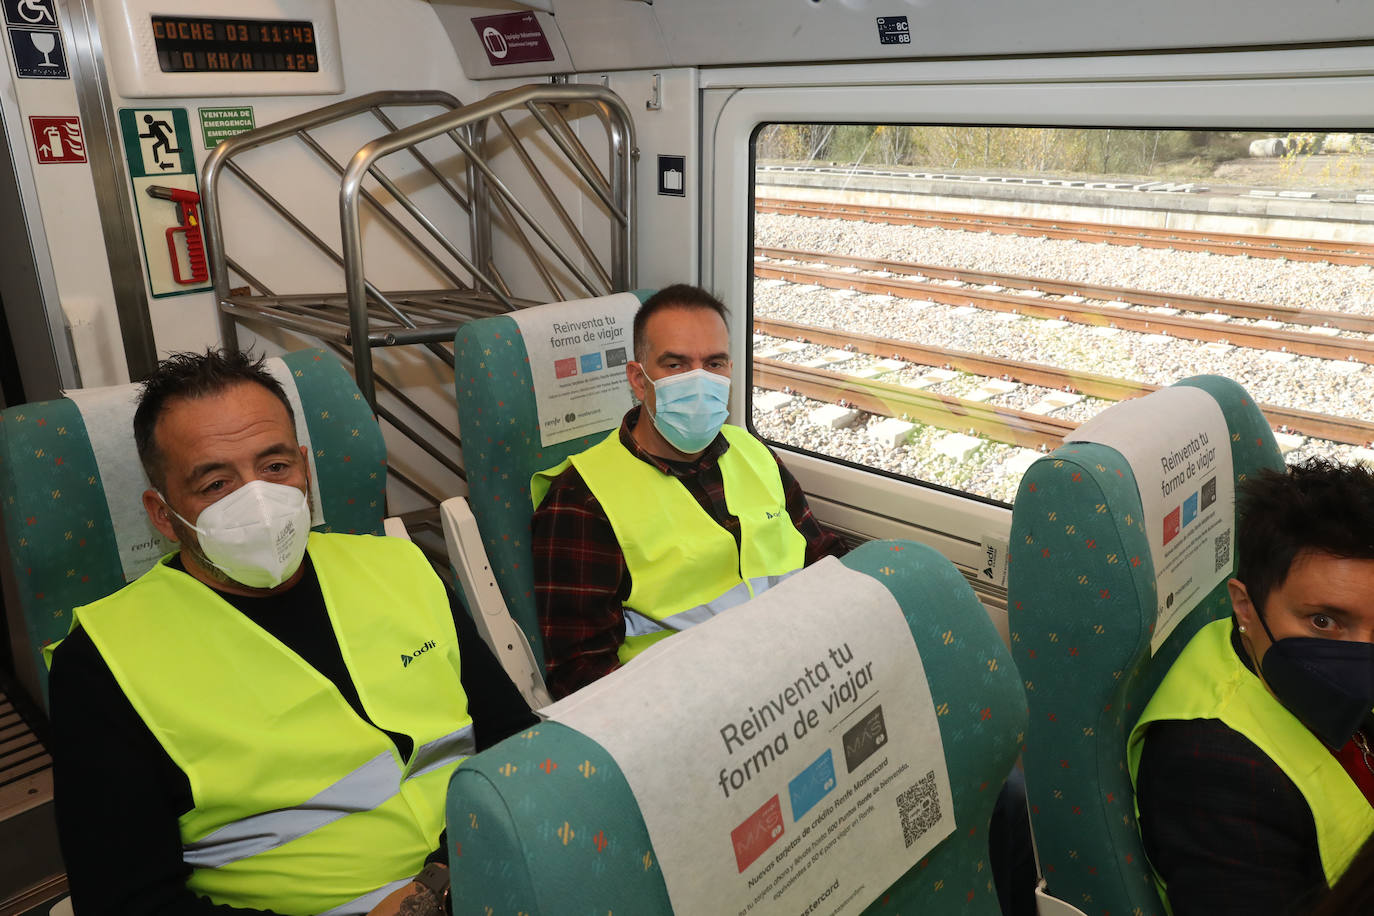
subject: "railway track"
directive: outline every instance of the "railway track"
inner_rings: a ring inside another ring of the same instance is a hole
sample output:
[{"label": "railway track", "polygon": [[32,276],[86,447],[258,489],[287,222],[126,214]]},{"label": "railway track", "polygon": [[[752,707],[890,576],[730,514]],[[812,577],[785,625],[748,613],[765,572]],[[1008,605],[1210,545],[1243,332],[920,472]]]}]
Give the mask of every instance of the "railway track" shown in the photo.
[{"label": "railway track", "polygon": [[826,370],[802,367],[775,360],[754,359],[753,386],[774,390],[785,390],[814,400],[835,403],[842,402],[875,415],[908,418],[928,425],[960,431],[972,431],[984,437],[1032,449],[1053,450],[1079,423],[1056,419],[879,381],[863,380]]},{"label": "railway track", "polygon": [[[1058,446],[1066,429],[1076,428],[1077,423],[932,393],[888,383],[860,379],[840,373],[802,367],[770,359],[755,359],[754,384],[760,387],[791,390],[819,400],[845,400],[853,406],[884,416],[899,416],[904,413],[924,423],[954,429],[972,428],[994,439],[1033,448]],[[930,366],[940,367],[1116,401],[1135,397],[1157,390],[1160,386],[1042,365],[922,345],[912,342],[756,317],[753,324],[756,333]],[[1374,442],[1374,422],[1264,404],[1259,407],[1272,426],[1320,439],[1361,446]]]},{"label": "railway track", "polygon": [[1241,325],[1226,325],[1200,318],[1133,312],[1122,306],[1096,305],[1059,300],[1045,301],[1018,293],[972,288],[955,288],[927,280],[869,277],[828,269],[755,263],[754,272],[758,278],[929,301],[956,307],[964,306],[1114,328],[1204,342],[1218,342],[1264,350],[1271,350],[1334,360],[1353,360],[1374,365],[1374,340],[1355,338],[1324,338],[1305,333]]},{"label": "railway track", "polygon": [[893,260],[855,257],[819,252],[773,247],[757,246],[754,257],[780,261],[790,260],[834,267],[958,282],[974,286],[999,286],[1004,288],[1037,291],[1046,295],[1063,296],[1122,303],[1129,306],[1173,308],[1180,311],[1254,320],[1280,321],[1284,323],[1374,334],[1374,316],[1223,299],[1156,292],[1127,288],[969,270]]},{"label": "railway track", "polygon": [[1374,264],[1374,245],[1368,244],[1202,231],[1125,226],[1054,219],[1001,216],[903,208],[756,198],[755,212],[838,219],[1029,236],[1210,253],[1324,262],[1340,265],[1355,266]]}]

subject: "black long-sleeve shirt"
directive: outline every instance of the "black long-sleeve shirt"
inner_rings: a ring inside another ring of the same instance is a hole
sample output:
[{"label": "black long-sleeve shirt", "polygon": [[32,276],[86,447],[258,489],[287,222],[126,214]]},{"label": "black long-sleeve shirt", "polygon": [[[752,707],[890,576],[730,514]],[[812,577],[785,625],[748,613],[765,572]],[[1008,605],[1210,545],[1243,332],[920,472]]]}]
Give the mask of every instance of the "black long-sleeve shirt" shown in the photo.
[{"label": "black long-sleeve shirt", "polygon": [[[1136,789],[1144,847],[1151,863],[1167,883],[1173,916],[1292,916],[1302,912],[1326,888],[1314,818],[1301,792],[1283,770],[1247,738],[1215,719],[1156,722],[1150,726],[1139,764]],[[1254,670],[1235,633],[1231,645],[1248,670]]]},{"label": "black long-sleeve shirt", "polygon": [[[136,712],[86,632],[78,628],[56,650],[50,675],[57,819],[74,907],[83,916],[222,916],[271,912],[215,905],[186,887],[191,870],[183,861],[178,818],[194,806],[190,783]],[[368,720],[335,638],[316,574],[307,554],[302,579],[287,592],[261,597],[219,595],[328,678],[358,715]],[[449,594],[461,660],[461,678],[479,750],[534,724],[535,718],[480,636],[462,604]],[[410,737],[386,731],[405,759],[414,750]],[[443,840],[433,858],[442,858]]]}]

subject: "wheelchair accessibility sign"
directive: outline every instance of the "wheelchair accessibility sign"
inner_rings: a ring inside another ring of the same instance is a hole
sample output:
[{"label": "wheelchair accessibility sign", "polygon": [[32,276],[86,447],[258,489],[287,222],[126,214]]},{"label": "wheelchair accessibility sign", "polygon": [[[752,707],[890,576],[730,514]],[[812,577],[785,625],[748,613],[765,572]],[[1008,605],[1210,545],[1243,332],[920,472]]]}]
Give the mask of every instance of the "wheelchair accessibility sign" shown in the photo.
[{"label": "wheelchair accessibility sign", "polygon": [[56,0],[0,0],[3,5],[3,12],[17,77],[33,79],[69,79],[69,74],[61,31],[55,7]]}]

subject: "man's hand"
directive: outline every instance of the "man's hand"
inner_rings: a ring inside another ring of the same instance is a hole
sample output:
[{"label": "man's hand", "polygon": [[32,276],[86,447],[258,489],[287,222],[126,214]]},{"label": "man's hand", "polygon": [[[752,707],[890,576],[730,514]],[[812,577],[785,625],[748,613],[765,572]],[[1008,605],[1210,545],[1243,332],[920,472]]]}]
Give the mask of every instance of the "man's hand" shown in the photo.
[{"label": "man's hand", "polygon": [[443,916],[443,909],[430,889],[413,881],[386,897],[366,915],[368,916]]}]

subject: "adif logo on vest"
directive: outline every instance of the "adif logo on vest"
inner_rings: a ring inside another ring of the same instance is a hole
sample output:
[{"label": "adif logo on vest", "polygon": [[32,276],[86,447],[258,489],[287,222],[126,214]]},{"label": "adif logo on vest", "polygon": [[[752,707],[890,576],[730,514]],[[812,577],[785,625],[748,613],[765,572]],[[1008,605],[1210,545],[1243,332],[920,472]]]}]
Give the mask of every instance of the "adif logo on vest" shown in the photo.
[{"label": "adif logo on vest", "polygon": [[400,658],[403,668],[407,667],[422,655],[432,649],[437,647],[437,643],[431,640],[425,642],[423,646],[409,654],[401,654]]}]

